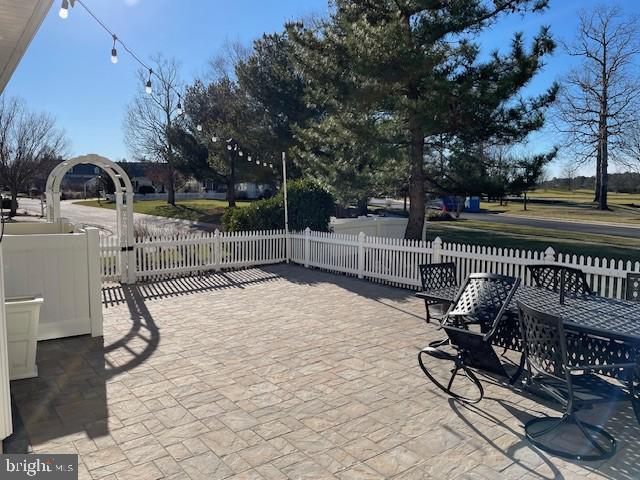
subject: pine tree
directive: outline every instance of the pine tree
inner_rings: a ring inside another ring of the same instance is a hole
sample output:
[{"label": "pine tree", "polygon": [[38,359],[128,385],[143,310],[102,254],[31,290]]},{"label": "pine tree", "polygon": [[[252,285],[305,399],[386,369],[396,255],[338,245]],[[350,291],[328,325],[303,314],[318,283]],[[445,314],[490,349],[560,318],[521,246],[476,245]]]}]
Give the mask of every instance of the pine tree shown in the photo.
[{"label": "pine tree", "polygon": [[[495,52],[486,60],[480,60],[480,48],[473,41],[474,36],[490,26],[500,17],[507,14],[541,11],[547,7],[547,0],[334,0],[331,17],[309,26],[298,23],[287,26],[287,32],[296,45],[295,54],[298,67],[305,77],[309,105],[323,109],[323,115],[311,128],[329,133],[324,142],[328,151],[346,143],[375,169],[384,158],[377,154],[382,148],[399,151],[408,158],[410,210],[406,238],[420,238],[425,216],[425,157],[433,145],[445,143],[447,151],[484,142],[508,143],[520,141],[543,125],[545,108],[555,99],[556,85],[535,98],[519,99],[518,94],[543,66],[542,59],[556,47],[547,30],[543,29],[535,38],[530,49],[526,49],[521,35],[516,35],[507,54]],[[350,160],[344,157],[334,157],[342,163]]]}]

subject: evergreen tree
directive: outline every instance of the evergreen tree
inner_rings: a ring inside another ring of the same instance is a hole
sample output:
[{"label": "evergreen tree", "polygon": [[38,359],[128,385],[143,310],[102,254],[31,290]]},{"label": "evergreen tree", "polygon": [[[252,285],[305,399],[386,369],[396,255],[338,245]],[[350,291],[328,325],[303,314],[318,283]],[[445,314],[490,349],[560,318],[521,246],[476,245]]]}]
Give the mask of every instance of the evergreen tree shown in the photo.
[{"label": "evergreen tree", "polygon": [[[425,156],[435,144],[444,144],[446,152],[485,142],[508,143],[520,141],[543,124],[545,110],[557,93],[555,85],[538,97],[520,100],[518,93],[542,67],[543,57],[554,50],[554,43],[545,28],[536,36],[530,49],[525,49],[521,34],[516,35],[507,54],[495,52],[486,60],[480,60],[478,46],[472,42],[473,37],[505,14],[541,11],[547,7],[547,0],[334,0],[330,18],[310,26],[291,24],[286,29],[296,46],[296,62],[306,81],[307,104],[322,110],[320,118],[307,128],[315,130],[315,141],[325,132],[324,148],[328,150],[345,150],[345,143],[357,154],[355,160],[343,154],[326,157],[338,164],[366,162],[366,168],[379,169],[385,158],[380,151],[400,151],[408,158],[410,210],[406,238],[420,238],[425,214]],[[304,133],[300,137],[306,145],[310,134]]]}]

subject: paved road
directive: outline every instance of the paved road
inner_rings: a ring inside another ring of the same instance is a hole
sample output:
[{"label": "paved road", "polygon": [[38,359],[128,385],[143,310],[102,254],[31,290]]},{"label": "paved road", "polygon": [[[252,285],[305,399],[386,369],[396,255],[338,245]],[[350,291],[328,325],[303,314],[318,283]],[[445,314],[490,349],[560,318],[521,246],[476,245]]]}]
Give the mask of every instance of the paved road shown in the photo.
[{"label": "paved road", "polygon": [[[505,214],[477,213],[465,213],[461,216],[470,220],[516,225],[523,225],[533,227],[591,234],[600,234],[636,238],[640,239],[640,226],[630,226],[618,224],[614,224],[580,221],[573,221],[549,219],[522,217]],[[378,206],[385,206],[387,201],[380,199],[376,199],[371,203]],[[393,200],[392,203],[395,207],[402,207],[402,202]]]},{"label": "paved road", "polygon": [[[74,204],[73,201],[61,201],[61,216],[67,218],[77,225],[90,226],[99,228],[107,232],[115,233],[116,229],[116,214],[115,210],[92,207]],[[164,231],[168,231],[211,230],[215,229],[215,225],[184,220],[134,213],[134,223],[143,223],[148,225],[152,228]],[[19,211],[26,210],[31,214],[36,215],[40,215],[40,200],[24,199],[19,199]]]},{"label": "paved road", "polygon": [[[611,224],[588,223],[584,222],[521,217],[501,214],[476,213],[478,214],[464,213],[463,217],[471,220],[518,225],[583,233],[613,235],[640,239],[640,227],[626,226]],[[78,224],[97,227],[112,232],[116,231],[115,211],[106,209],[77,205],[69,201],[62,201],[61,206],[61,215]],[[179,230],[183,231],[196,230],[215,230],[215,225],[143,214],[134,213],[134,222],[141,222],[161,230]],[[40,215],[40,204],[39,200],[20,199],[20,210],[24,209],[33,214]]]},{"label": "paved road", "polygon": [[548,219],[521,217],[512,215],[481,213],[464,213],[462,217],[472,220],[517,225],[523,225],[533,227],[575,232],[590,234],[600,234],[636,238],[640,239],[640,226],[627,226],[619,224],[614,224],[579,221],[571,221]]}]

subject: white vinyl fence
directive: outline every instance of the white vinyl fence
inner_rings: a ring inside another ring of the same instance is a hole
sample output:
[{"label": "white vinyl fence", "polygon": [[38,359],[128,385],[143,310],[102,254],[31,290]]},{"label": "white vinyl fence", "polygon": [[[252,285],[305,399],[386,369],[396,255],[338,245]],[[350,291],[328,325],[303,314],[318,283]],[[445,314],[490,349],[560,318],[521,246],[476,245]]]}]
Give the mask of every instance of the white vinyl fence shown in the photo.
[{"label": "white vinyl fence", "polygon": [[[526,284],[531,282],[525,265],[539,263],[553,263],[580,268],[585,272],[593,290],[601,295],[616,298],[624,297],[624,282],[628,272],[640,272],[640,262],[626,262],[606,259],[558,254],[550,247],[545,252],[447,243],[438,238],[431,242],[367,236],[362,233],[354,235],[307,231],[287,234],[283,231],[221,233],[177,234],[173,236],[137,239],[135,244],[136,278],[141,280],[234,268],[280,263],[288,260],[309,267],[356,276],[360,278],[410,289],[419,289],[421,285],[418,265],[427,263],[455,262],[460,282],[470,273],[498,273],[522,278]],[[103,281],[121,279],[119,247],[107,237],[102,240],[101,248]]]},{"label": "white vinyl fence", "polygon": [[[286,236],[284,231],[267,231],[224,233],[218,231],[195,233],[178,233],[171,235],[136,239],[134,246],[135,258],[135,279],[144,280],[178,276],[232,268],[238,268],[286,262]],[[104,281],[116,281],[127,277],[122,275],[126,256],[120,255],[121,248],[115,237],[103,237],[101,241],[101,255],[102,277]]]}]

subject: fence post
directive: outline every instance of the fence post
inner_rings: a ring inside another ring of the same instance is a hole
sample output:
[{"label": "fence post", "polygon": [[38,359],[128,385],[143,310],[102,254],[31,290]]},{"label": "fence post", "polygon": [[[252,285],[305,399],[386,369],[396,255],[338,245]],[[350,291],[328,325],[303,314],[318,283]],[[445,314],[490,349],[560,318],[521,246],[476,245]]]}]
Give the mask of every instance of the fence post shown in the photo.
[{"label": "fence post", "polygon": [[98,228],[86,228],[85,232],[87,244],[88,287],[89,291],[89,306],[91,330],[91,335],[95,337],[103,335],[103,323],[101,297],[101,286],[102,282],[101,273],[101,256],[99,234]]},{"label": "fence post", "polygon": [[214,253],[213,251],[214,259],[214,271],[221,271],[221,236],[220,232],[217,228],[214,233],[213,241],[214,243]]},{"label": "fence post", "polygon": [[441,238],[440,237],[436,237],[433,242],[432,245],[432,263],[441,263],[442,261],[442,247],[443,243]]},{"label": "fence post", "polygon": [[544,255],[544,259],[545,263],[555,263],[556,259],[556,257],[554,249],[550,246],[545,250]]},{"label": "fence post", "polygon": [[304,267],[307,268],[309,267],[310,251],[310,235],[311,231],[309,227],[307,227],[304,231]]},{"label": "fence post", "polygon": [[365,256],[364,244],[365,240],[365,232],[360,232],[358,236],[358,278],[363,280],[364,276]]}]

